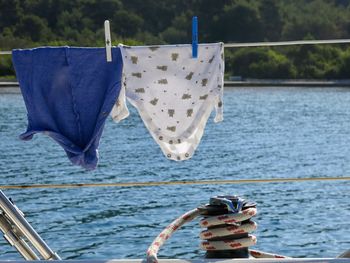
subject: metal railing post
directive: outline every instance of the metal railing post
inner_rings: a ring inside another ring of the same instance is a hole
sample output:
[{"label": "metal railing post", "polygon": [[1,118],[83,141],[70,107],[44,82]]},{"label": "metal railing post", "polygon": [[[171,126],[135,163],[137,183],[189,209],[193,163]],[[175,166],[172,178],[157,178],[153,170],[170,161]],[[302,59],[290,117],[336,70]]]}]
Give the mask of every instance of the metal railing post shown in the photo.
[{"label": "metal railing post", "polygon": [[[10,238],[7,239],[10,243],[13,239],[18,246],[15,246],[24,258],[33,259],[39,259],[35,254],[26,243],[24,246],[25,241],[18,237],[14,237],[9,233],[17,233],[15,232],[19,231],[19,236],[24,236],[39,253],[45,260],[60,260],[60,257],[56,253],[52,251],[49,247],[38,234],[25,219],[19,209],[15,207],[12,203],[0,189],[0,210],[2,210],[2,218],[0,222],[1,227],[0,228],[4,233],[6,239],[6,234]],[[11,232],[8,231],[12,230]]]}]

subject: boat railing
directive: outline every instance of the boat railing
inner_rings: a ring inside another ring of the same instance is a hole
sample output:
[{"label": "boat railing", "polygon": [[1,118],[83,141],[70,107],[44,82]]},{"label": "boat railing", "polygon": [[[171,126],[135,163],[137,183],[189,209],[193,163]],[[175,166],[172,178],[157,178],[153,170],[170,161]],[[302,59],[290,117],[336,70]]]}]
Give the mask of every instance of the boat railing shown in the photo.
[{"label": "boat railing", "polygon": [[35,253],[34,249],[38,252],[43,259],[48,260],[60,260],[60,257],[54,252],[48,246],[34,229],[27,221],[24,217],[24,215],[0,189],[0,230],[4,233],[4,237],[10,244],[14,246],[21,255],[27,260],[40,260],[40,257]]}]

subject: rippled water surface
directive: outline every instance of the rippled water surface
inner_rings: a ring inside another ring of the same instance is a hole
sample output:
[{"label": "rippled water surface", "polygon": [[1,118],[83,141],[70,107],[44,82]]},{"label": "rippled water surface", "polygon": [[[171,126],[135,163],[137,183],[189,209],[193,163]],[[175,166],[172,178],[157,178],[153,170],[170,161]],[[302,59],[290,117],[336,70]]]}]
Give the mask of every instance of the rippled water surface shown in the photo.
[{"label": "rippled water surface", "polygon": [[[117,125],[108,119],[101,142],[99,166],[94,172],[87,172],[70,164],[63,150],[45,135],[38,135],[30,142],[19,141],[18,135],[26,129],[26,114],[21,94],[0,94],[0,181],[2,185],[14,184],[92,183],[232,179],[307,177],[333,177],[348,176],[350,168],[350,89],[334,88],[236,88],[225,90],[225,121],[217,125],[210,119],[200,145],[192,159],[181,163],[166,160],[134,110],[129,118]],[[258,213],[257,249],[298,257],[333,257],[350,248],[350,181],[319,182],[277,183],[226,185],[171,186],[112,188],[50,189],[3,190],[26,213],[26,218],[54,250],[64,259],[143,258],[147,248],[157,234],[176,217],[189,210],[207,202],[212,195],[223,194],[238,194],[258,203]],[[199,227],[197,221],[187,225],[168,240],[159,255],[170,258],[201,258],[204,254],[199,248]],[[19,255],[0,238],[0,259],[20,259]]]}]

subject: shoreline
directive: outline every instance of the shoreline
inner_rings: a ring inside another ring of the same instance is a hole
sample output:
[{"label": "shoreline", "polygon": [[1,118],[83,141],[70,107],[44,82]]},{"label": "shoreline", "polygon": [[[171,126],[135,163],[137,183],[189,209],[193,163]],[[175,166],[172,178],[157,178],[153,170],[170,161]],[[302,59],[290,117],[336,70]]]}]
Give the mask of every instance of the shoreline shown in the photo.
[{"label": "shoreline", "polygon": [[[345,88],[350,87],[350,79],[342,80],[313,80],[297,79],[293,80],[287,79],[289,80],[273,79],[245,79],[247,80],[231,81],[224,81],[224,88],[247,87],[319,87],[317,88],[324,87],[341,87]],[[7,93],[20,93],[19,83],[15,81],[0,81],[0,94]]]},{"label": "shoreline", "polygon": [[231,81],[225,81],[224,87],[350,87],[350,79],[338,80],[320,80],[314,79],[310,80],[304,79],[245,79],[247,80]]}]

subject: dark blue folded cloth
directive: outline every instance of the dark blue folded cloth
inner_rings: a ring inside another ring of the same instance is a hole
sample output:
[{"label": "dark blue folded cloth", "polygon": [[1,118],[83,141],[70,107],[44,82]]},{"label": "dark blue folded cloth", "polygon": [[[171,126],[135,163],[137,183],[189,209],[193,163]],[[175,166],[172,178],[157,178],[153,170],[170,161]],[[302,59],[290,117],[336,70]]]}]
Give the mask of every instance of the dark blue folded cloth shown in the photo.
[{"label": "dark blue folded cloth", "polygon": [[51,137],[63,147],[72,163],[79,165],[87,169],[94,169],[98,161],[98,146],[105,122],[120,92],[122,69],[122,58],[119,48],[112,48],[113,62],[107,62],[104,48],[49,47],[41,47],[32,49],[20,50],[13,50],[13,60],[17,76],[28,113],[28,124],[27,131],[19,136],[23,140],[30,140],[35,133],[43,133]]}]

